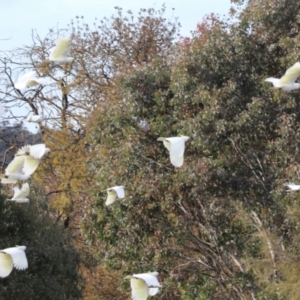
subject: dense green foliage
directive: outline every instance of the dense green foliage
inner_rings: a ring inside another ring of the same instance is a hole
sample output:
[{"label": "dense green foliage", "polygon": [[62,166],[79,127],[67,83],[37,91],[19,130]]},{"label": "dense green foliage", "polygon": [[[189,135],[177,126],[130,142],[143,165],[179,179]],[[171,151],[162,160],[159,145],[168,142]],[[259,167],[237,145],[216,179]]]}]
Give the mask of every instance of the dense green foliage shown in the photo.
[{"label": "dense green foliage", "polygon": [[[299,299],[300,269],[299,265],[300,232],[299,193],[291,193],[282,185],[287,181],[299,181],[299,141],[300,103],[299,90],[288,93],[273,89],[264,79],[271,76],[279,77],[299,59],[300,4],[295,0],[237,1],[227,21],[211,14],[201,22],[191,39],[185,38],[175,44],[178,22],[168,22],[164,17],[165,10],[141,10],[136,21],[130,11],[125,17],[120,8],[111,20],[103,19],[92,28],[78,20],[70,27],[74,63],[62,66],[50,63],[47,58],[54,36],[62,33],[51,31],[45,41],[34,35],[35,46],[20,48],[1,62],[1,101],[5,103],[16,101],[37,113],[44,112],[49,118],[42,129],[43,139],[52,150],[35,175],[35,186],[46,189],[35,193],[38,204],[33,200],[28,206],[5,202],[7,195],[1,195],[0,214],[1,249],[19,244],[26,245],[30,269],[13,273],[1,282],[0,291],[1,299],[103,299],[124,299],[123,290],[129,295],[129,284],[124,282],[121,290],[122,275],[157,270],[163,289],[153,298],[167,300],[249,299],[266,300]],[[57,88],[49,89],[40,86],[20,92],[13,87],[14,71],[23,59],[36,63],[31,66],[57,82]],[[78,256],[59,226],[52,224],[61,220],[74,237],[73,244],[85,254],[87,249],[99,259],[100,263],[94,270],[89,265],[81,266],[85,286],[81,297],[78,288]],[[181,168],[174,168],[170,163],[167,150],[157,137],[190,136],[186,144],[185,161]],[[127,197],[105,207],[106,189],[116,185],[125,185]],[[85,244],[79,231],[80,225],[90,247]],[[47,212],[40,208],[41,204],[48,208]]]},{"label": "dense green foliage", "polygon": [[[72,245],[61,227],[55,225],[51,219],[46,214],[46,212],[38,208],[40,206],[34,199],[34,191],[31,192],[31,200],[30,204],[22,204],[6,201],[7,197],[1,189],[0,202],[0,249],[22,245],[27,246],[26,255],[28,260],[29,268],[23,271],[13,270],[11,274],[6,278],[1,279],[0,294],[0,299],[29,299],[33,300],[48,299],[55,299],[59,300],[72,299],[81,299],[78,273],[79,257],[76,251]],[[37,196],[38,202],[43,203],[41,196]]]},{"label": "dense green foliage", "polygon": [[[77,17],[70,25],[69,29],[50,30],[46,37],[42,39],[37,33],[33,32],[31,45],[18,48],[0,57],[0,105],[23,107],[32,113],[42,115],[45,119],[40,125],[42,140],[52,151],[42,159],[43,160],[29,183],[39,187],[43,199],[48,199],[42,204],[48,209],[38,213],[49,215],[54,224],[63,224],[66,232],[72,234],[72,244],[80,253],[80,262],[79,273],[82,277],[82,298],[90,300],[95,299],[124,299],[124,292],[119,288],[122,278],[118,272],[111,271],[101,265],[101,261],[96,264],[86,264],[85,257],[98,252],[98,248],[87,245],[80,232],[80,224],[93,200],[88,198],[87,189],[93,185],[93,172],[87,172],[85,162],[89,157],[93,156],[93,148],[86,140],[86,126],[90,113],[99,102],[104,101],[114,83],[115,77],[131,70],[134,66],[149,62],[155,57],[165,57],[165,53],[171,49],[179,26],[175,18],[171,22],[165,19],[165,6],[158,10],[150,9],[141,9],[135,17],[131,11],[124,13],[121,8],[116,7],[116,12],[110,19],[96,20],[92,27],[84,23],[84,19]],[[59,64],[49,61],[49,51],[54,45],[56,38],[63,35],[70,38],[70,55],[74,58],[74,62],[69,64]],[[35,70],[39,76],[52,78],[51,87],[38,85],[18,90],[14,85],[19,75],[29,71]],[[11,160],[17,148],[27,143],[19,129],[17,136],[18,143],[8,137],[3,146],[5,152],[10,147],[6,163]],[[8,118],[20,121],[26,116],[14,116],[13,107]],[[28,287],[30,293],[34,293],[35,289]],[[24,218],[30,210],[25,209]],[[28,299],[32,299],[30,295],[25,294]],[[77,260],[73,266],[77,268]],[[72,296],[64,295],[67,299]],[[36,238],[32,236],[34,244]],[[0,133],[0,142],[3,137]],[[46,235],[48,229],[44,228]]]},{"label": "dense green foliage", "polygon": [[[164,289],[156,299],[225,299],[265,299],[298,299],[300,295],[293,287],[299,283],[299,268],[294,266],[299,258],[299,229],[298,194],[285,193],[283,183],[290,180],[297,181],[299,145],[299,91],[288,93],[273,90],[263,79],[270,76],[280,76],[299,59],[299,2],[291,0],[270,1],[253,1],[240,13],[236,22],[224,21],[212,15],[202,22],[191,40],[183,40],[170,55],[162,56],[132,69],[132,73],[120,74],[113,88],[91,122],[90,140],[97,150],[97,154],[89,160],[90,169],[97,174],[98,189],[94,192],[95,204],[90,211],[90,219],[85,224],[85,231],[90,241],[99,242],[101,258],[111,267],[127,273],[141,272],[156,269],[162,274]],[[156,139],[160,136],[167,136],[188,135],[184,167],[175,170],[170,164],[167,151]],[[114,185],[125,185],[127,198],[108,207],[104,206],[105,196],[104,189]],[[143,129],[138,123],[147,121],[150,130]]]}]

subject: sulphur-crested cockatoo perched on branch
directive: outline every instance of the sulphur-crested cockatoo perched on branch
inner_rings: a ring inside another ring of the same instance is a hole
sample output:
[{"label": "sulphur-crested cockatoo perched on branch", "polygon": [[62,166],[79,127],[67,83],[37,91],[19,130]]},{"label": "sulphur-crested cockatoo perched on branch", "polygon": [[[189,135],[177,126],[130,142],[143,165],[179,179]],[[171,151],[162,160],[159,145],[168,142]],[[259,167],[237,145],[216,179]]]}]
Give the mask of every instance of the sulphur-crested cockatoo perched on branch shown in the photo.
[{"label": "sulphur-crested cockatoo perched on branch", "polygon": [[283,185],[288,187],[290,190],[295,191],[300,190],[300,185],[295,185],[297,184],[290,182],[286,182],[288,183],[284,183]]},{"label": "sulphur-crested cockatoo perched on branch", "polygon": [[293,66],[288,69],[287,70],[285,74],[279,79],[271,77],[266,79],[265,81],[267,82],[271,82],[275,88],[281,89],[284,91],[289,91],[293,90],[298,89],[300,88],[300,83],[295,83],[296,79],[299,77],[300,73],[300,63],[296,62]]},{"label": "sulphur-crested cockatoo perched on branch", "polygon": [[28,263],[25,252],[26,248],[26,246],[15,246],[17,247],[8,248],[1,250],[0,251],[0,277],[7,277],[11,272],[13,268],[14,267],[19,270],[23,270],[28,268]]},{"label": "sulphur-crested cockatoo perched on branch", "polygon": [[26,122],[39,123],[43,121],[43,117],[40,115],[30,115],[32,116],[28,116],[26,119],[25,118],[23,122]]},{"label": "sulphur-crested cockatoo perched on branch", "polygon": [[156,295],[159,290],[159,287],[161,287],[160,283],[159,283],[157,278],[158,274],[157,272],[148,272],[150,273],[135,274],[131,276],[131,275],[125,277],[125,279],[130,279],[131,288],[132,292],[132,299],[135,300],[147,300],[149,296],[153,296]]},{"label": "sulphur-crested cockatoo perched on branch", "polygon": [[7,199],[10,201],[14,201],[20,203],[25,203],[29,202],[29,199],[25,197],[27,197],[28,196],[30,192],[30,188],[28,183],[24,183],[22,186],[22,187],[20,190],[18,186],[13,187],[14,193],[13,198],[11,199]]},{"label": "sulphur-crested cockatoo perched on branch", "polygon": [[50,48],[50,53],[49,60],[57,63],[60,64],[72,62],[75,59],[72,57],[68,57],[69,45],[69,39],[65,37],[62,37],[58,39],[56,43],[56,46],[51,49]]},{"label": "sulphur-crested cockatoo perched on branch", "polygon": [[170,160],[172,164],[176,167],[181,167],[183,163],[184,160],[185,142],[190,138],[186,136],[182,136],[180,137],[172,137],[166,138],[160,137],[156,140],[161,141],[162,141],[164,145],[168,150],[170,155]]},{"label": "sulphur-crested cockatoo perched on branch", "polygon": [[116,186],[109,188],[105,191],[107,191],[107,198],[105,204],[108,205],[112,204],[116,200],[117,196],[119,198],[124,198],[125,196],[124,186]]},{"label": "sulphur-crested cockatoo perched on branch", "polygon": [[37,73],[34,71],[30,72],[29,72],[19,77],[14,85],[15,88],[17,89],[21,89],[32,86],[39,85],[39,84],[44,85],[49,84],[49,79],[45,78],[41,78],[37,77]]}]

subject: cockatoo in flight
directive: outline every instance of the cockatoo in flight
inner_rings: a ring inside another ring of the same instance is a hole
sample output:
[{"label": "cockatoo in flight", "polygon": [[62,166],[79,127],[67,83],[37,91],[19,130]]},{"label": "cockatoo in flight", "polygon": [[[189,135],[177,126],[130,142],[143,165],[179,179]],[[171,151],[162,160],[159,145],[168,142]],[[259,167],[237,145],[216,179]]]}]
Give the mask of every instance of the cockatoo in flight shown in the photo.
[{"label": "cockatoo in flight", "polygon": [[131,276],[131,275],[125,277],[125,279],[130,279],[131,288],[132,292],[132,299],[135,300],[147,300],[149,296],[153,296],[157,294],[161,286],[157,279],[158,273],[159,272],[148,272],[150,273],[135,274]]},{"label": "cockatoo in flight", "polygon": [[13,268],[14,267],[19,270],[24,270],[28,268],[28,263],[27,258],[25,253],[26,247],[27,246],[15,246],[17,247],[8,248],[1,250],[0,251],[0,277],[4,278],[8,276],[11,272]]},{"label": "cockatoo in flight", "polygon": [[156,140],[161,141],[162,141],[164,145],[168,150],[170,155],[170,160],[172,164],[176,167],[181,167],[183,163],[184,160],[185,142],[190,138],[186,136],[181,136],[179,137],[170,137],[168,138],[160,137]]},{"label": "cockatoo in flight", "polygon": [[107,198],[105,203],[107,206],[111,204],[116,201],[117,196],[119,198],[124,198],[125,196],[124,186],[116,186],[109,188],[105,191],[107,191]]},{"label": "cockatoo in flight", "polygon": [[43,121],[44,120],[42,116],[40,115],[30,115],[32,116],[28,116],[26,119],[25,118],[23,122],[39,123]]},{"label": "cockatoo in flight", "polygon": [[73,61],[75,59],[72,57],[68,57],[69,45],[69,39],[65,37],[60,37],[56,42],[56,46],[51,49],[50,48],[50,53],[49,60],[52,61],[53,61],[59,64],[69,63]]},{"label": "cockatoo in flight", "polygon": [[300,73],[300,63],[296,62],[293,66],[289,68],[286,72],[280,79],[272,77],[265,79],[266,82],[271,82],[275,88],[280,89],[284,91],[289,91],[293,90],[298,89],[300,88],[300,83],[295,83],[296,79],[299,77]]},{"label": "cockatoo in flight", "polygon": [[50,148],[46,148],[45,144],[38,144],[34,145],[27,145],[19,149],[14,158],[10,163],[5,170],[5,174],[0,174],[1,182],[4,184],[15,183],[19,180],[28,180],[30,176],[34,173],[38,166],[42,157],[47,153],[50,152]]},{"label": "cockatoo in flight", "polygon": [[17,89],[21,89],[37,85],[45,85],[49,84],[49,79],[45,78],[40,78],[38,77],[36,72],[34,71],[30,72],[29,72],[19,77],[14,85],[15,88]]},{"label": "cockatoo in flight", "polygon": [[283,185],[288,187],[290,190],[295,191],[300,190],[300,185],[295,185],[297,184],[290,182],[286,182],[288,183],[284,183]]},{"label": "cockatoo in flight", "polygon": [[45,146],[45,144],[37,144],[35,145],[27,145],[18,150],[17,154],[16,152],[16,157],[24,157],[24,162],[23,169],[22,169],[26,176],[27,175],[31,175],[37,168],[39,164],[41,159],[45,154],[50,152],[50,149]]},{"label": "cockatoo in flight", "polygon": [[13,187],[14,193],[13,198],[11,199],[7,199],[10,201],[14,201],[18,203],[26,203],[30,201],[28,200],[30,199],[26,198],[29,194],[30,192],[30,188],[28,183],[24,183],[22,186],[22,187],[20,190],[18,186]]},{"label": "cockatoo in flight", "polygon": [[17,183],[18,179],[23,181],[27,180],[30,178],[30,174],[26,174],[23,172],[23,168],[25,160],[25,158],[20,156],[19,157],[15,156],[13,160],[10,162],[5,170],[5,174],[0,175],[2,185],[3,184],[13,184]]}]

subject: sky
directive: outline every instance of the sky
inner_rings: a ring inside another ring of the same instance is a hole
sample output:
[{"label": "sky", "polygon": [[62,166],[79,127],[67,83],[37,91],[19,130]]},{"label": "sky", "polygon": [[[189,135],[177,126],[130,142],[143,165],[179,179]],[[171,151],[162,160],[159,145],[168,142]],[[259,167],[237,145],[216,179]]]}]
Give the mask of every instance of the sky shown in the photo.
[{"label": "sky", "polygon": [[84,22],[92,25],[96,17],[99,19],[113,15],[115,6],[121,7],[124,11],[131,10],[135,13],[141,8],[151,8],[160,9],[165,2],[167,8],[166,17],[168,19],[178,17],[181,24],[181,36],[190,36],[190,31],[194,30],[196,26],[206,14],[215,13],[222,15],[227,15],[230,7],[230,0],[129,0],[9,0],[0,0],[0,50],[8,50],[25,45],[31,45],[31,36],[32,30],[36,30],[41,37],[44,37],[51,28],[66,28],[72,19],[75,20],[75,16],[84,16]]},{"label": "sky", "polygon": [[[181,25],[180,32],[181,36],[191,36],[191,31],[195,30],[198,23],[202,20],[205,15],[212,13],[223,15],[227,15],[230,7],[230,0],[0,0],[0,51],[12,50],[19,47],[32,45],[31,35],[33,30],[43,39],[50,29],[66,29],[72,20],[76,21],[76,16],[84,16],[84,22],[92,26],[96,17],[99,21],[105,17],[110,18],[115,12],[114,6],[122,7],[124,12],[131,10],[136,15],[140,8],[153,8],[159,10],[165,2],[166,7],[166,11],[165,15],[166,19],[171,20],[177,17]],[[14,108],[14,115],[24,115],[22,108]],[[26,126],[34,131],[31,125]],[[29,111],[25,111],[26,116]]]}]

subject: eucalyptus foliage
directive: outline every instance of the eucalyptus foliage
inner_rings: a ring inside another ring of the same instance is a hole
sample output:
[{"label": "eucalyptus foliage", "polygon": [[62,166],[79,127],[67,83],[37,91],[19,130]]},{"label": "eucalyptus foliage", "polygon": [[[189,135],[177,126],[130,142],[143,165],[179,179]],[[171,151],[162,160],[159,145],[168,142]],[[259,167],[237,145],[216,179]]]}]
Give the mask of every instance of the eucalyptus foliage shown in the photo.
[{"label": "eucalyptus foliage", "polygon": [[[212,15],[199,24],[192,39],[184,39],[170,52],[120,75],[114,82],[114,87],[95,113],[90,125],[90,141],[98,152],[88,162],[91,171],[96,172],[97,190],[92,193],[96,203],[91,207],[84,228],[88,241],[99,243],[101,259],[110,267],[121,270],[126,274],[156,269],[161,275],[164,287],[155,299],[288,299],[299,299],[299,293],[294,287],[299,284],[299,269],[296,265],[299,258],[299,195],[284,191],[283,182],[298,179],[300,102],[298,91],[288,93],[273,90],[263,79],[281,74],[299,59],[299,4],[297,0],[252,1],[226,21]],[[184,166],[176,170],[170,165],[167,151],[156,139],[160,136],[169,136],[188,135]],[[121,200],[108,207],[104,206],[106,187],[123,184],[126,188],[125,200]],[[146,128],[140,124],[148,124]]]}]

